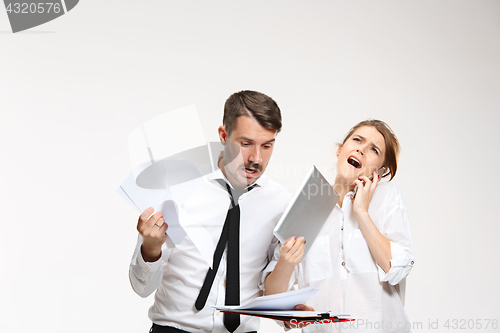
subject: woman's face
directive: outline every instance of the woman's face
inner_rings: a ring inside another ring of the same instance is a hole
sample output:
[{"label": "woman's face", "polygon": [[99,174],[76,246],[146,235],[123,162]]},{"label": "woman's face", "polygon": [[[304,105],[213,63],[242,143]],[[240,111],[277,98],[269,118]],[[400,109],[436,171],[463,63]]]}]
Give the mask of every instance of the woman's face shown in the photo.
[{"label": "woman's face", "polygon": [[385,140],[381,133],[374,127],[370,126],[362,126],[354,131],[354,132],[337,151],[338,162],[337,165],[337,175],[345,179],[350,183],[354,182],[360,175],[368,176],[372,175],[373,171],[377,170],[383,166],[385,158]]}]

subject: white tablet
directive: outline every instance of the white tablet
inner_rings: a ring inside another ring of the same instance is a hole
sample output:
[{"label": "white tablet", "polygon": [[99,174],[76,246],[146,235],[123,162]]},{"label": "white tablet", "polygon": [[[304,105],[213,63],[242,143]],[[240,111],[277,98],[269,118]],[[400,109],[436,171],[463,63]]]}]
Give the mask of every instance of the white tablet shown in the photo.
[{"label": "white tablet", "polygon": [[306,255],[335,206],[338,201],[339,197],[330,184],[317,169],[314,165],[313,165],[298,192],[294,197],[292,201],[286,209],[274,230],[274,234],[280,241],[283,245],[291,236],[302,236],[306,240],[305,251],[304,255]]}]

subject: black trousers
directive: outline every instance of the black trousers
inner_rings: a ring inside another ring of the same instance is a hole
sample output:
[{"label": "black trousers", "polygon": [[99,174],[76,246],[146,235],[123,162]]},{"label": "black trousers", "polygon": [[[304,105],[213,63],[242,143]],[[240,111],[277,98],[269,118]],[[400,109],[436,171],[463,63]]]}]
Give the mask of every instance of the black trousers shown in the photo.
[{"label": "black trousers", "polygon": [[[153,323],[151,328],[149,332],[152,333],[189,333],[189,332],[179,329],[169,326],[161,326]],[[249,333],[257,333],[257,331],[253,331],[251,332],[246,332]]]}]

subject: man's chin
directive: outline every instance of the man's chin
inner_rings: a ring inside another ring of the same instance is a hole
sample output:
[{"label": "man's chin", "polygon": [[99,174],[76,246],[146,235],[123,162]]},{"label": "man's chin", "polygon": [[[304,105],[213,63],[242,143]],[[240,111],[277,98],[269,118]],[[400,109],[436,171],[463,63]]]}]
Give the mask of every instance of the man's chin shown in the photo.
[{"label": "man's chin", "polygon": [[260,176],[258,177],[252,177],[238,178],[237,181],[237,187],[241,188],[241,189],[245,188],[254,184]]},{"label": "man's chin", "polygon": [[246,179],[242,182],[239,183],[244,187],[242,188],[245,188],[254,184],[258,178],[254,178],[248,179],[248,178]]},{"label": "man's chin", "polygon": [[254,179],[248,180],[247,182],[247,186],[251,186],[251,185],[255,184],[255,183],[258,178],[256,178]]}]

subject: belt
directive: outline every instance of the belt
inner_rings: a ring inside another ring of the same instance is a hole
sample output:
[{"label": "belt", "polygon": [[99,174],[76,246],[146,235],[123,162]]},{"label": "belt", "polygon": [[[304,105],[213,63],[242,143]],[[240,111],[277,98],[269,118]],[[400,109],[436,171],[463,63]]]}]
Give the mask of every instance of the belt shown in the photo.
[{"label": "belt", "polygon": [[[174,327],[168,326],[163,326],[153,323],[149,333],[191,333],[189,332],[184,330],[178,329]],[[248,333],[259,333],[256,331],[252,331],[250,332],[245,332]]]}]

